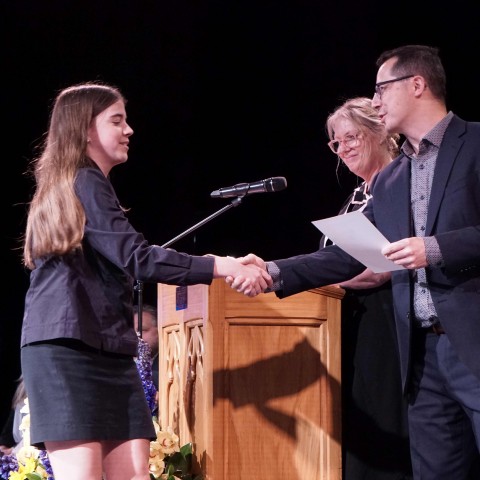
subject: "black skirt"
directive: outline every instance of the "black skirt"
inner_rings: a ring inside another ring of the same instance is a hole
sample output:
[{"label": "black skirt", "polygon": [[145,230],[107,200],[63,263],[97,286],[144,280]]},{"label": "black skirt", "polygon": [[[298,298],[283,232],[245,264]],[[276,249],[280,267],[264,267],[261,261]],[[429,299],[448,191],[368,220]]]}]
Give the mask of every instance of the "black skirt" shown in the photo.
[{"label": "black skirt", "polygon": [[45,449],[44,441],[67,441],[71,440],[88,441],[114,440],[119,441],[139,438],[156,439],[151,412],[148,405],[135,361],[131,356],[100,351],[92,348],[79,341],[71,339],[62,339],[46,342],[39,342],[22,347],[21,354],[22,372],[27,393],[30,415],[30,443],[40,449]]}]

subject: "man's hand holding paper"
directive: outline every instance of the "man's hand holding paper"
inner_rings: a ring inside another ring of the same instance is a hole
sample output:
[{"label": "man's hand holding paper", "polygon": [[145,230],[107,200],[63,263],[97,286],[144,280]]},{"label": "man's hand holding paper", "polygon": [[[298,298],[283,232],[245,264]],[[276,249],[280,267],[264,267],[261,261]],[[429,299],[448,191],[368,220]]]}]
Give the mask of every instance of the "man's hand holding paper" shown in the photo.
[{"label": "man's hand holding paper", "polygon": [[376,273],[398,270],[405,268],[403,263],[396,263],[397,257],[402,255],[402,262],[405,258],[406,252],[401,253],[402,249],[393,251],[388,250],[388,255],[394,256],[394,259],[385,256],[382,251],[393,245],[403,242],[405,240],[391,244],[365,216],[362,212],[358,211],[353,212],[312,222],[319,230],[341,248]]}]

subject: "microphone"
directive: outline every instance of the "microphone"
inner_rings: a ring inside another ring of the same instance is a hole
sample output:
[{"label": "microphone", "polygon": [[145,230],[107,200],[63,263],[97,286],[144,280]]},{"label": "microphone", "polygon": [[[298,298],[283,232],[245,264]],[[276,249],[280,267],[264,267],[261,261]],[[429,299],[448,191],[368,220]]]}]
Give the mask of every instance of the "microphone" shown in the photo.
[{"label": "microphone", "polygon": [[226,187],[215,190],[209,195],[213,198],[218,198],[241,197],[254,193],[274,192],[283,190],[288,186],[285,177],[272,177],[260,181],[249,183],[240,183],[230,187]]}]

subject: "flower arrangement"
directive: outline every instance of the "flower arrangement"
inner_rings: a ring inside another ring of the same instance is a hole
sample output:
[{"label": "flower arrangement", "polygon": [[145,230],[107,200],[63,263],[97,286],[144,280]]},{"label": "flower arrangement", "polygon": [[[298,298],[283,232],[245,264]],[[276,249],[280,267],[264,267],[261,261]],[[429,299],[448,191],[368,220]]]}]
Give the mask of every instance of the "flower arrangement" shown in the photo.
[{"label": "flower arrangement", "polygon": [[24,401],[24,405],[20,411],[24,415],[19,428],[22,431],[23,445],[16,454],[5,455],[0,458],[0,478],[4,480],[54,480],[53,474],[46,451],[40,450],[30,445],[29,431],[30,427],[30,418],[28,402],[28,397]]},{"label": "flower arrangement", "polygon": [[[156,409],[156,398],[157,392],[152,379],[151,364],[151,353],[150,348],[146,342],[139,337],[138,355],[135,360],[141,378],[147,401],[152,412],[152,419],[156,434],[156,439],[150,442],[149,470],[151,480],[203,480],[202,474],[194,476],[191,472],[191,464],[193,452],[192,444],[188,443],[180,447],[179,438],[169,426],[162,431],[155,415]],[[4,455],[0,457],[0,480],[54,480],[53,472],[46,451],[38,449],[30,445],[30,417],[28,403],[28,397],[20,413],[24,414],[20,427],[23,438],[23,445],[16,454]]]},{"label": "flower arrangement", "polygon": [[161,430],[154,417],[154,424],[157,436],[157,440],[150,442],[150,455],[149,464],[151,480],[203,480],[203,475],[192,476],[190,472],[191,468],[191,462],[193,451],[191,442],[179,447],[179,438],[169,426],[166,430]]}]

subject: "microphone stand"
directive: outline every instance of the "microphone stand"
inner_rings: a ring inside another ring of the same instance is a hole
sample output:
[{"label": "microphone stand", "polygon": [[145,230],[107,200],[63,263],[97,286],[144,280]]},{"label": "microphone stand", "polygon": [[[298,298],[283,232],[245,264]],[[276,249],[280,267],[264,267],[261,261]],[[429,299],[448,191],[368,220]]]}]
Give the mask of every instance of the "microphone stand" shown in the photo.
[{"label": "microphone stand", "polygon": [[[162,245],[162,248],[166,248],[173,243],[189,234],[210,221],[233,207],[240,205],[243,198],[246,194],[233,198],[230,203],[216,212],[189,228],[185,231],[170,240]],[[138,328],[141,338],[142,334],[142,320],[143,298],[143,282],[138,280],[137,279],[133,290],[137,291],[138,301]]]},{"label": "microphone stand", "polygon": [[226,206],[216,212],[203,220],[194,225],[179,235],[175,237],[169,241],[163,244],[162,247],[165,248],[169,246],[176,241],[182,238],[208,222],[233,207],[237,206],[241,203],[242,199],[245,195],[243,195],[234,198],[229,205]]},{"label": "microphone stand", "polygon": [[142,325],[143,315],[143,282],[136,280],[136,282],[134,286],[134,291],[138,292],[137,293],[137,316],[138,330],[140,338],[142,338],[143,324]]}]

